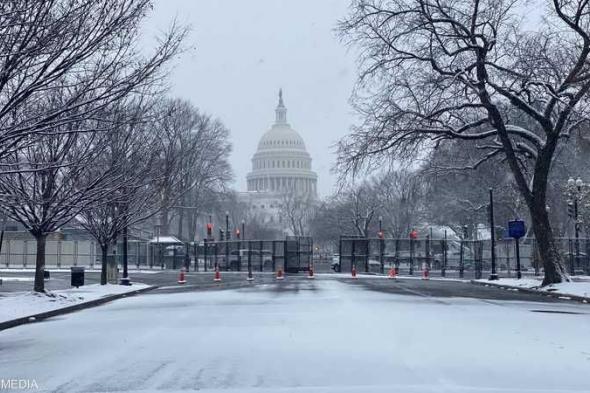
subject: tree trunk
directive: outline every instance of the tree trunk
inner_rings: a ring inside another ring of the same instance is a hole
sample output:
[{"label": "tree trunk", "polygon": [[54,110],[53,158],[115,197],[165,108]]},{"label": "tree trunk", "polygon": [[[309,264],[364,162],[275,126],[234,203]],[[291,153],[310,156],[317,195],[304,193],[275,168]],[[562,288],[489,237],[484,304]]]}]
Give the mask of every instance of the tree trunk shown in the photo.
[{"label": "tree trunk", "polygon": [[559,250],[555,242],[544,200],[534,199],[531,211],[531,217],[540,259],[544,269],[544,278],[542,284],[543,286],[555,283],[559,283],[565,281],[569,281]]},{"label": "tree trunk", "polygon": [[187,221],[189,241],[196,241],[196,213],[192,211],[191,211],[187,217]]},{"label": "tree trunk", "polygon": [[162,208],[160,216],[160,236],[168,236],[169,234],[169,213],[168,208]]},{"label": "tree trunk", "polygon": [[183,229],[184,221],[185,209],[180,208],[179,210],[178,208],[178,213],[179,217],[178,218],[178,226],[177,235],[178,237],[182,242],[183,238]]},{"label": "tree trunk", "polygon": [[108,244],[102,244],[100,245],[101,251],[101,282],[100,280],[101,285],[106,285],[107,283],[107,264],[108,248]]},{"label": "tree trunk", "polygon": [[45,258],[46,242],[47,234],[42,234],[40,235],[34,235],[37,244],[36,251],[36,266],[34,286],[34,292],[45,292],[44,283]]}]

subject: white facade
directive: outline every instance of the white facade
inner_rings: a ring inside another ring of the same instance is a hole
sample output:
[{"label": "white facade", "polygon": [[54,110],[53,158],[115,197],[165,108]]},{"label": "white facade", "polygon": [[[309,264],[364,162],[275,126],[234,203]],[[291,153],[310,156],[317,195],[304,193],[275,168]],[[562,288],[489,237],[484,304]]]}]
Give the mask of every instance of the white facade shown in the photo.
[{"label": "white facade", "polygon": [[262,137],[259,142],[257,151],[252,158],[252,170],[247,176],[247,192],[267,192],[274,193],[295,192],[310,195],[315,197],[317,193],[317,175],[312,170],[312,159],[306,150],[304,141],[301,137],[287,122],[286,114],[287,110],[284,104],[281,91],[279,91],[279,104],[276,109],[276,120],[272,126]]},{"label": "white facade", "polygon": [[280,216],[281,206],[286,194],[294,194],[299,196],[303,199],[315,200],[317,196],[317,175],[312,169],[312,158],[306,150],[304,140],[287,122],[287,110],[284,104],[281,89],[279,95],[279,102],[275,112],[276,116],[274,124],[264,133],[259,142],[257,150],[251,159],[252,169],[247,176],[247,191],[240,193],[240,201],[247,205],[251,215],[257,217],[268,224],[280,224],[282,220]]}]

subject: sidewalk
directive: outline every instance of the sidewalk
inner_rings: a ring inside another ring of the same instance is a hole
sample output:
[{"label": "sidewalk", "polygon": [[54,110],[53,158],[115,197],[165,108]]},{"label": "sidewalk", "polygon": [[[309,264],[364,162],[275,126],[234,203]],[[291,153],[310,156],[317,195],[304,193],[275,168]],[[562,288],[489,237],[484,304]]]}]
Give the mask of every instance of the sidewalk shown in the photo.
[{"label": "sidewalk", "polygon": [[557,284],[552,284],[545,287],[541,287],[542,278],[525,278],[521,279],[509,278],[502,278],[492,281],[486,279],[474,280],[470,282],[480,285],[488,285],[513,290],[517,290],[557,297],[562,299],[575,300],[585,303],[590,303],[590,277],[586,276],[576,276],[572,278],[574,281]]},{"label": "sidewalk", "polygon": [[123,297],[148,291],[157,287],[139,283],[135,283],[130,286],[108,284],[103,286],[95,284],[70,289],[53,291],[46,294],[31,292],[14,292],[6,294],[0,297],[0,330],[66,313],[98,305]]}]

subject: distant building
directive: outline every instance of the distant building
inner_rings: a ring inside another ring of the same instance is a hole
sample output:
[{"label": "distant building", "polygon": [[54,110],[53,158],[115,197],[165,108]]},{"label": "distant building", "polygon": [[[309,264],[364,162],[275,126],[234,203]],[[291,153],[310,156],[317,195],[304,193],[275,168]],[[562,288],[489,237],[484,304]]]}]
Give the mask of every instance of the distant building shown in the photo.
[{"label": "distant building", "polygon": [[295,197],[307,200],[315,200],[317,196],[317,175],[312,169],[312,158],[306,149],[304,140],[287,122],[287,109],[284,104],[282,90],[279,90],[279,101],[275,111],[276,116],[274,124],[264,133],[259,142],[257,150],[251,159],[252,169],[247,176],[247,191],[239,194],[240,202],[246,204],[250,214],[263,222],[280,224],[282,218],[280,214],[283,201],[286,196]]}]

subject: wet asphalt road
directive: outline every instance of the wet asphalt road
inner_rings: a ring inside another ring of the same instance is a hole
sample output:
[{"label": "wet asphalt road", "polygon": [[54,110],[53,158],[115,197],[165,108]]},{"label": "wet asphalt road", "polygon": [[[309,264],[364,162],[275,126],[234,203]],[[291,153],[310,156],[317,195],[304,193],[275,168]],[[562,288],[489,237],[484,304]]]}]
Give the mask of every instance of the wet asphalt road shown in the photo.
[{"label": "wet asphalt road", "polygon": [[[356,280],[351,279],[348,274],[334,274],[320,273],[316,275],[316,280],[336,280],[350,285],[361,286],[367,290],[403,295],[431,298],[472,298],[493,301],[526,301],[552,303],[572,303],[567,300],[541,295],[525,293],[471,284],[467,281],[431,279],[427,281],[412,277],[402,277],[395,280],[390,280],[382,276],[360,274]],[[278,291],[288,290],[299,287],[299,283],[309,280],[305,274],[293,275],[286,275],[285,281],[277,281],[274,274],[270,272],[254,272],[254,281],[250,282],[246,280],[247,272],[221,272],[222,282],[213,282],[214,272],[190,272],[186,274],[186,284],[182,285],[177,284],[178,276],[178,271],[130,271],[130,280],[160,287],[151,293],[167,293],[232,289],[273,284],[271,290]],[[27,291],[32,289],[32,272],[0,272],[0,276],[4,278],[3,284],[0,288],[0,294],[18,291]],[[50,290],[65,289],[70,287],[70,276],[69,272],[60,271],[51,273],[51,279],[46,281],[46,288]],[[85,274],[85,284],[99,283],[100,272],[90,271]],[[21,279],[29,279],[29,281],[11,281],[11,277]]]}]

